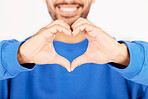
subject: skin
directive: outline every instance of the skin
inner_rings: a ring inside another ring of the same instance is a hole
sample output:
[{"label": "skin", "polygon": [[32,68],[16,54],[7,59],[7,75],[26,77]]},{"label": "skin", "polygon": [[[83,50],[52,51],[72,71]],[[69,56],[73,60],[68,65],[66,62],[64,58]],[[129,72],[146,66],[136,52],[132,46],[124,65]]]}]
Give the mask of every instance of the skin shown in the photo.
[{"label": "skin", "polygon": [[[58,19],[62,19],[65,22],[70,26],[77,20],[81,17],[83,18],[87,18],[87,16],[89,12],[91,5],[91,4],[95,2],[94,0],[45,0],[45,1],[47,5],[48,11],[51,16],[53,20],[54,21]],[[70,17],[68,18],[63,16],[59,14],[59,12],[55,7],[54,5],[59,4],[61,3],[63,3],[70,4],[75,3],[83,5],[83,9],[80,9],[74,17]],[[81,41],[85,39],[86,39],[86,38],[83,33],[79,33],[79,34],[73,37],[70,37],[66,35],[63,33],[57,33],[55,39],[53,40],[58,41],[60,41],[68,43],[76,43]]]},{"label": "skin", "polygon": [[[82,64],[89,63],[106,64],[104,63],[113,62],[118,63],[123,65],[128,66],[129,62],[130,62],[130,58],[127,46],[123,43],[121,44],[119,43],[109,35],[100,28],[91,23],[88,19],[87,21],[87,15],[90,9],[91,4],[95,2],[92,0],[48,0],[44,2],[46,2],[48,9],[49,12],[53,20],[54,21],[47,26],[41,29],[32,37],[25,42],[19,47],[18,54],[18,60],[20,64],[28,63],[43,64],[58,64],[66,68],[69,72],[74,70],[74,69]],[[69,43],[76,43],[85,39],[87,38],[89,42],[88,47],[85,53],[74,60],[71,64],[68,60],[61,56],[57,54],[53,46],[53,40],[58,41]],[[67,17],[66,15],[66,17],[60,14],[54,5],[63,3],[64,2],[66,4],[70,4],[74,3],[83,5],[84,6],[80,9],[79,9],[78,13],[73,16]]]},{"label": "skin", "polygon": [[[83,18],[87,18],[87,16],[89,12],[91,5],[91,3],[95,2],[91,0],[47,0],[44,2],[46,2],[49,13],[54,21],[58,19],[61,19],[65,22],[71,26],[75,21],[81,17]],[[82,9],[81,7],[80,9],[75,15],[71,16],[70,17],[61,15],[59,11],[58,10],[55,5],[58,5],[63,3],[67,4],[71,4],[75,3],[81,5]]]},{"label": "skin", "polygon": [[85,36],[88,40],[88,42],[89,40],[88,47],[85,53],[74,60],[71,65],[71,70],[73,71],[74,69],[82,64],[89,63],[103,64],[111,62],[113,62],[128,66],[129,62],[130,59],[129,54],[127,47],[124,43],[122,44],[120,44],[114,39],[100,28],[94,25],[86,19],[81,18],[77,20],[72,26],[74,30],[72,33],[74,36],[78,34],[81,31]]}]

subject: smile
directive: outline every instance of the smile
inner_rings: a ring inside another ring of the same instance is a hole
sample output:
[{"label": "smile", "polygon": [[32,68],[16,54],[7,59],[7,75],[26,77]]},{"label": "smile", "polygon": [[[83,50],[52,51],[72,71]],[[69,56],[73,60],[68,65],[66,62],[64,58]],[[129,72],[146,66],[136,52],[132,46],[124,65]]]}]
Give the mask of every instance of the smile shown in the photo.
[{"label": "smile", "polygon": [[61,7],[60,10],[64,12],[74,12],[78,9],[76,7],[74,8],[67,8]]},{"label": "smile", "polygon": [[76,15],[79,11],[81,8],[82,10],[82,6],[81,6],[77,4],[60,4],[62,5],[58,5],[56,8],[58,11],[62,16],[72,16]]}]

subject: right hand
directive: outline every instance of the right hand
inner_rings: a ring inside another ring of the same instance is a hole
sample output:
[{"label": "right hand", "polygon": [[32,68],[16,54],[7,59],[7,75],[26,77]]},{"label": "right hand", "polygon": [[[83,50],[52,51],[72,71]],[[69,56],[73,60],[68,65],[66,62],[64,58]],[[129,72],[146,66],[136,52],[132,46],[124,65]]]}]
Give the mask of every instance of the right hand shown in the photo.
[{"label": "right hand", "polygon": [[23,43],[19,48],[17,57],[20,64],[28,63],[43,64],[58,64],[64,67],[69,71],[70,71],[70,62],[65,58],[57,54],[53,46],[53,41],[56,35],[56,33],[61,32],[62,32],[69,36],[72,36],[71,32],[70,27],[68,24],[61,20],[55,20],[57,21],[53,21],[52,23],[45,27],[41,29],[32,37]]}]

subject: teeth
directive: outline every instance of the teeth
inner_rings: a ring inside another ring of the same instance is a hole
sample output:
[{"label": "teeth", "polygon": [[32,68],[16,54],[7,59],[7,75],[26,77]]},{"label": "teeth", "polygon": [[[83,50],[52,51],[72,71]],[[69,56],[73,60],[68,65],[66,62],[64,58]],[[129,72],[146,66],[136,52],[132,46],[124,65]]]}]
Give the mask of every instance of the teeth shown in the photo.
[{"label": "teeth", "polygon": [[78,9],[76,8],[67,8],[61,7],[60,10],[70,12],[76,11]]}]

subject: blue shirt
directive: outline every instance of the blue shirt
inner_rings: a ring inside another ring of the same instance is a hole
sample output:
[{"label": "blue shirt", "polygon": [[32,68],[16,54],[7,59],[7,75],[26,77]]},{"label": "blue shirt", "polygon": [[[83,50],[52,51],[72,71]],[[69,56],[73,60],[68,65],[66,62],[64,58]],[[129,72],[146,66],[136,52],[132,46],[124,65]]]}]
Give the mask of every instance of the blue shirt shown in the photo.
[{"label": "blue shirt", "polygon": [[[119,41],[124,43],[128,46],[130,54],[130,62],[129,66],[123,69],[120,69],[109,64],[102,64],[89,63],[83,64],[75,69],[73,72],[69,72],[63,67],[57,64],[52,64],[38,65],[32,66],[29,64],[27,68],[22,66],[18,63],[17,56],[18,47],[25,41],[19,42],[16,40],[5,40],[0,42],[0,95],[0,99],[54,99],[148,99],[148,93],[147,89],[148,81],[148,63],[147,59],[148,49],[148,43],[140,41],[129,42],[125,41]],[[57,53],[67,59],[71,62],[77,57],[81,55],[86,51],[88,44],[88,40],[86,39],[80,42],[72,44],[70,43],[66,43],[58,41],[54,41],[53,44]]]}]

